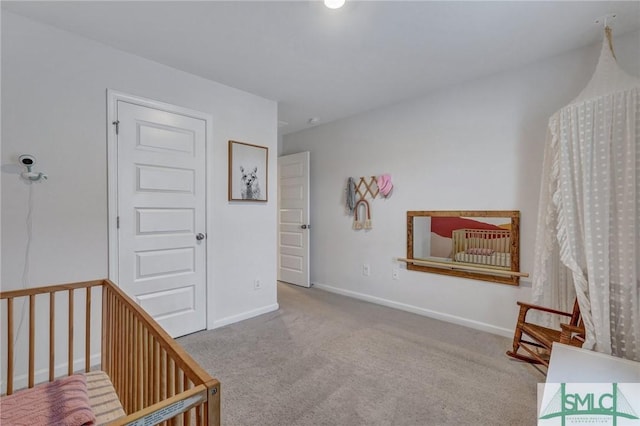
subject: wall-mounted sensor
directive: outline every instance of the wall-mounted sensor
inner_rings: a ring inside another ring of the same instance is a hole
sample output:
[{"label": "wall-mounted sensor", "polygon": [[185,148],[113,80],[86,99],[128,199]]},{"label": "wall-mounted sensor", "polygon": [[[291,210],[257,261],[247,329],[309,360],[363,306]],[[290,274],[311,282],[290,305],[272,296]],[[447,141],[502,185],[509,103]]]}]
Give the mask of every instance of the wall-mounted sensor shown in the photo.
[{"label": "wall-mounted sensor", "polygon": [[22,178],[31,181],[36,181],[45,180],[49,177],[45,173],[41,172],[36,172],[32,171],[33,166],[35,165],[36,161],[34,155],[24,154],[19,157],[19,163],[23,166],[27,168],[27,171],[21,173]]}]

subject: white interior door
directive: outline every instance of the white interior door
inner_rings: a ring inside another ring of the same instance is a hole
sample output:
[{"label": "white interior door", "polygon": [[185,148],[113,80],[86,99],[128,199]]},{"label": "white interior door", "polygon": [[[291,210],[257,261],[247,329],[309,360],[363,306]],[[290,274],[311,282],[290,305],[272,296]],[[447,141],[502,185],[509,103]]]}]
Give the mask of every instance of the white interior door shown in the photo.
[{"label": "white interior door", "polygon": [[206,122],[203,120],[118,100],[117,105],[117,143],[118,263],[118,284],[126,293],[137,301],[171,336],[176,337],[206,328],[206,189],[205,151],[206,143]]},{"label": "white interior door", "polygon": [[279,192],[278,263],[278,272],[279,280],[310,288],[309,253],[310,226],[309,221],[309,168],[310,156],[309,151],[280,157],[278,161]]}]

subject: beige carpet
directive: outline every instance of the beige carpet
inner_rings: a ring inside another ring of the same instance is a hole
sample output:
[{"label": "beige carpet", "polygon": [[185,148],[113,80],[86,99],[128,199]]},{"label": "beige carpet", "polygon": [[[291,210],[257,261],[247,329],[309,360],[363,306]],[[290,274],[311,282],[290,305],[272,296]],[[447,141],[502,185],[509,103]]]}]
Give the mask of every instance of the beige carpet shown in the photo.
[{"label": "beige carpet", "polygon": [[504,353],[510,346],[509,339],[451,324],[321,291],[278,284],[280,310],[215,330],[197,333],[178,339],[181,345],[212,375],[222,382],[222,425],[531,425],[536,424],[536,383],[544,381],[544,376],[531,366],[507,358]]}]

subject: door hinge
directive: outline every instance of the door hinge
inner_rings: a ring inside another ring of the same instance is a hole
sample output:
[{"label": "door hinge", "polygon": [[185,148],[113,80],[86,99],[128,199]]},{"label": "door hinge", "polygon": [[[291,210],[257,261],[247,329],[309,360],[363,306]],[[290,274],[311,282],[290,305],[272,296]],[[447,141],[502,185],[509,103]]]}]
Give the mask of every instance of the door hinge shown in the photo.
[{"label": "door hinge", "polygon": [[117,229],[121,228],[120,227],[120,218],[121,217],[117,216]]},{"label": "door hinge", "polygon": [[115,120],[117,121],[113,121],[112,124],[116,126],[115,127],[116,134],[119,134],[119,120]]}]

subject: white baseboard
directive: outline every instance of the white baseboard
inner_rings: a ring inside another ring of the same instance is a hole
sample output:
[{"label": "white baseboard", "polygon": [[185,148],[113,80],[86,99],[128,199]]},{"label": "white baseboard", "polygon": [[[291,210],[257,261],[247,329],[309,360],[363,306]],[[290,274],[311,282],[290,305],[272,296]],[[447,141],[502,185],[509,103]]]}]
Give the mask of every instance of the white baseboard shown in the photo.
[{"label": "white baseboard", "polygon": [[[26,373],[14,377],[13,389],[16,390],[28,387],[28,376]],[[35,371],[34,376],[34,380],[35,384],[49,381],[49,372],[48,367]],[[66,376],[68,372],[68,363],[57,364],[54,368],[54,377]],[[84,372],[85,366],[85,358],[80,358],[73,361],[73,372]],[[99,366],[101,361],[101,353],[96,353],[90,356],[90,366]],[[6,390],[6,380],[2,380],[0,383],[0,387],[3,394]]]},{"label": "white baseboard", "polygon": [[255,317],[264,314],[275,311],[279,309],[279,305],[276,303],[271,305],[270,305],[236,315],[230,316],[214,321],[212,326],[208,329],[213,329],[225,326],[234,323]]},{"label": "white baseboard", "polygon": [[423,316],[440,320],[447,322],[456,324],[510,338],[513,338],[513,329],[504,328],[454,315],[423,308],[395,301],[335,287],[328,285],[318,283],[314,283],[313,287],[326,291],[346,296],[384,306],[389,307]]}]

